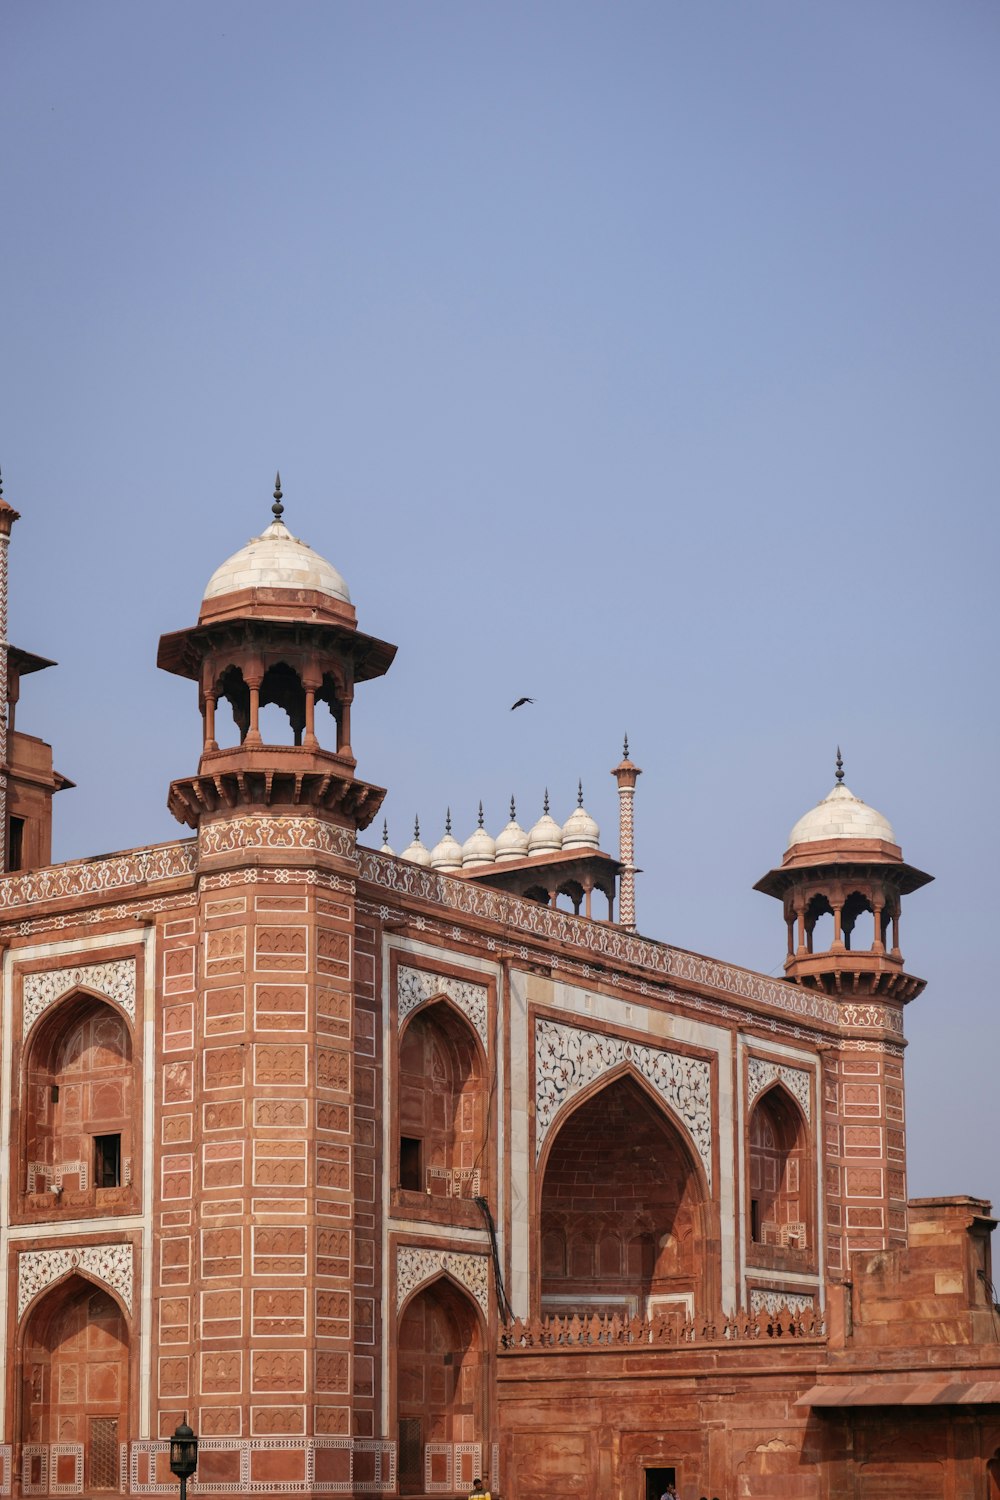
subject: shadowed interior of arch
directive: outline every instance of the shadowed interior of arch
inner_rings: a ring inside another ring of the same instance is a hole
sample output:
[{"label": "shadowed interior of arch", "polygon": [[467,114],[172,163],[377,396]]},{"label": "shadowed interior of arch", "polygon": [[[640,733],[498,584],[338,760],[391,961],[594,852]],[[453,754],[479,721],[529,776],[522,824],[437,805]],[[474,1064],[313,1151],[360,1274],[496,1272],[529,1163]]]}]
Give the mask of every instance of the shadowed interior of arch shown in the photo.
[{"label": "shadowed interior of arch", "polygon": [[[425,1493],[425,1475],[433,1488],[448,1490],[449,1478],[468,1486],[483,1471],[486,1398],[486,1364],[481,1322],[471,1298],[445,1276],[420,1289],[407,1306],[400,1321],[398,1336],[397,1387],[400,1493]],[[458,1444],[480,1445],[478,1467],[471,1452],[466,1457],[475,1474],[455,1474]]]},{"label": "shadowed interior of arch", "polygon": [[614,1080],[584,1102],[565,1121],[552,1144],[545,1167],[541,1204],[541,1313],[564,1315],[598,1312],[645,1316],[658,1312],[682,1318],[701,1304],[706,1266],[700,1180],[680,1133],[634,1079],[627,1075]]}]

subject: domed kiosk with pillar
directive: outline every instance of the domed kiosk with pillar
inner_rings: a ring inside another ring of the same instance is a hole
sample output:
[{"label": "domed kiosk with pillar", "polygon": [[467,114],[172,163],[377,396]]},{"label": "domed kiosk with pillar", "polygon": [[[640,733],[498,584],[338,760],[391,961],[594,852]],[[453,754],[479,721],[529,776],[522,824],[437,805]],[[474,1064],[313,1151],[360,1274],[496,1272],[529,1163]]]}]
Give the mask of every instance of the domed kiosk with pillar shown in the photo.
[{"label": "domed kiosk with pillar", "polygon": [[754,888],[783,902],[788,937],[785,970],[787,979],[834,994],[890,996],[902,1002],[916,997],[926,982],[905,972],[900,947],[901,898],[929,883],[934,878],[905,862],[890,821],[859,798],[844,784],[843,760],[838,747],[835,785],[825,798],[793,825],[781,864],[757,881]]}]

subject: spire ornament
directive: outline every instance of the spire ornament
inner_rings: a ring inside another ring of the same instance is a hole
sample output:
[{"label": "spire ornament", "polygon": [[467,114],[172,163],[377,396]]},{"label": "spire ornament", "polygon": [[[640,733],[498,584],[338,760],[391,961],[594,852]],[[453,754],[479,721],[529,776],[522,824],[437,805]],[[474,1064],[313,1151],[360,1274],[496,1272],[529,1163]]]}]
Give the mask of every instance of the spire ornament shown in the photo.
[{"label": "spire ornament", "polygon": [[283,513],[282,493],[280,475],[280,471],[276,473],[274,496],[274,502],[271,507],[275,520],[281,521]]},{"label": "spire ornament", "polygon": [[836,759],[836,780],[838,784],[842,784],[844,780],[843,758],[842,757],[840,746],[838,744]]},{"label": "spire ornament", "polygon": [[452,832],[452,820],[449,806],[446,810],[446,814],[445,831],[446,835],[451,836]]},{"label": "spire ornament", "polygon": [[478,827],[483,830],[484,824],[484,816],[482,799],[479,801],[478,816]]},{"label": "spire ornament", "polygon": [[516,821],[516,811],[514,794],[512,793],[510,800],[510,820],[512,823]]},{"label": "spire ornament", "polygon": [[578,779],[578,789],[577,804],[578,808],[583,808],[582,778]]},{"label": "spire ornament", "polygon": [[543,803],[543,815],[548,816],[550,811],[548,787],[545,788]]},{"label": "spire ornament", "polygon": [[627,731],[624,736],[623,757],[625,760],[629,760],[629,745]]}]

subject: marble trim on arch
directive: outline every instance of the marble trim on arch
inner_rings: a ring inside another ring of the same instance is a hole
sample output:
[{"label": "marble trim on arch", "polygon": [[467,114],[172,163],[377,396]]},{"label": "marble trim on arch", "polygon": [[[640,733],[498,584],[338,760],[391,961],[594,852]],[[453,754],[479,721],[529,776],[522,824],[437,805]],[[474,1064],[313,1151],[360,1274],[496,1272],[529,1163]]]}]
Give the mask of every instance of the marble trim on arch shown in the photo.
[{"label": "marble trim on arch", "polygon": [[704,1168],[709,1187],[712,1183],[711,1067],[708,1062],[628,1040],[567,1026],[538,1016],[535,1022],[535,1073],[536,1161],[550,1130],[564,1104],[594,1080],[624,1063],[635,1069],[667,1103],[684,1124]]},{"label": "marble trim on arch", "polygon": [[122,1009],[134,1025],[136,1012],[136,966],[134,958],[128,957],[103,963],[59,968],[25,975],[22,984],[22,1036],[26,1036],[37,1021],[50,1007],[76,988],[82,988],[99,993]]},{"label": "marble trim on arch", "polygon": [[758,1003],[839,1029],[854,1026],[877,1027],[902,1035],[902,1015],[900,1006],[847,1005],[825,994],[640,937],[608,924],[593,922],[456,877],[450,877],[374,850],[358,847],[359,877],[401,897],[415,897],[466,915],[496,922],[527,936],[565,943],[591,952],[600,963],[621,963],[647,970],[650,974],[704,985],[745,1002]]},{"label": "marble trim on arch", "polygon": [[118,1293],[130,1315],[133,1305],[133,1247],[130,1241],[94,1246],[22,1251],[18,1256],[18,1286],[17,1315],[19,1321],[36,1295],[71,1270],[79,1270],[102,1282]]},{"label": "marble trim on arch", "polygon": [[443,1272],[447,1272],[475,1297],[486,1318],[489,1311],[489,1256],[482,1254],[398,1245],[396,1253],[396,1302],[397,1314],[406,1299],[421,1286]]},{"label": "marble trim on arch", "polygon": [[425,970],[401,966],[397,970],[397,1014],[399,1026],[422,1003],[440,994],[446,995],[474,1026],[483,1044],[485,1052],[489,1055],[487,990],[486,986],[458,980],[451,976],[435,974]]},{"label": "marble trim on arch", "polygon": [[325,853],[354,860],[357,854],[356,835],[354,831],[311,816],[284,816],[252,815],[210,824],[200,829],[198,837],[199,852],[202,857],[252,850],[301,850]]},{"label": "marble trim on arch", "polygon": [[811,1121],[811,1076],[808,1070],[796,1068],[751,1056],[748,1060],[748,1074],[747,1108],[751,1106],[756,1098],[775,1080],[782,1082],[802,1108],[807,1121]]}]

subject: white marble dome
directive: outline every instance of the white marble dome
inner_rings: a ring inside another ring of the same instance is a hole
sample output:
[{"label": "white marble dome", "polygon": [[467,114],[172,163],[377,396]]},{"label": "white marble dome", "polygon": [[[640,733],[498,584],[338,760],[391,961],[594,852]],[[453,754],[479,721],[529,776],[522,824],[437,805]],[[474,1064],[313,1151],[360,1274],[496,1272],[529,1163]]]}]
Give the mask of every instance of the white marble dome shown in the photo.
[{"label": "white marble dome", "polygon": [[346,581],[332,565],[306,543],[292,535],[280,517],[216,569],[209,581],[203,597],[206,603],[249,588],[276,590],[311,590],[350,605],[351,601]]},{"label": "white marble dome", "polygon": [[436,870],[446,873],[461,869],[463,862],[463,848],[451,833],[451,819],[449,810],[444,835],[431,851],[431,866]]},{"label": "white marble dome", "polygon": [[578,791],[578,805],[562,827],[562,849],[599,848],[600,828],[583,806],[582,783]]},{"label": "white marble dome", "polygon": [[546,789],[543,807],[543,815],[532,827],[528,835],[529,853],[533,856],[558,852],[562,846],[562,827],[550,816],[548,793]]},{"label": "white marble dome", "polygon": [[506,862],[527,858],[529,850],[529,840],[527,832],[516,822],[516,811],[513,796],[511,799],[510,820],[496,839],[496,862]]},{"label": "white marble dome", "polygon": [[855,796],[846,785],[839,781],[827,796],[816,806],[799,819],[792,829],[788,841],[789,848],[797,844],[830,840],[853,839],[880,840],[893,844],[897,842],[892,826],[884,816]]},{"label": "white marble dome", "polygon": [[410,844],[402,852],[401,857],[409,861],[424,867],[431,867],[431,853],[420,840],[419,821],[417,817],[414,828],[414,837]]}]

